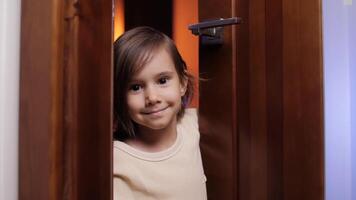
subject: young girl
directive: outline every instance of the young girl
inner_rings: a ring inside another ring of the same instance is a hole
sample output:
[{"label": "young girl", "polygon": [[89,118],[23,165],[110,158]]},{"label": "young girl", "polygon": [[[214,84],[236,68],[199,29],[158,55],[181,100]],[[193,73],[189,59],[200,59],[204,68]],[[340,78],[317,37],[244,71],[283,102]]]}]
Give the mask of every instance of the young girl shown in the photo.
[{"label": "young girl", "polygon": [[186,108],[193,94],[192,76],[188,74],[186,65],[172,40],[162,33],[149,27],[138,27],[123,34],[114,44],[114,62],[115,68],[114,89],[115,97],[114,101],[116,125],[114,148],[114,200],[149,199],[176,200],[196,200],[207,199],[205,183],[206,179],[204,174],[199,146],[199,135],[196,110]]}]

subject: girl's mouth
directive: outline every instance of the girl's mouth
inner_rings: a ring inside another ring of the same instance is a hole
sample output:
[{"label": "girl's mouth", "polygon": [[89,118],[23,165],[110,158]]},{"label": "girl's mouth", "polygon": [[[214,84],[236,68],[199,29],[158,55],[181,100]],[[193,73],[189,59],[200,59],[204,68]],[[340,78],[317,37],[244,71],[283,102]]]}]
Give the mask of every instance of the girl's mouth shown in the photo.
[{"label": "girl's mouth", "polygon": [[166,108],[156,109],[151,111],[143,112],[145,115],[158,114],[163,111],[167,109],[169,107],[164,107]]}]

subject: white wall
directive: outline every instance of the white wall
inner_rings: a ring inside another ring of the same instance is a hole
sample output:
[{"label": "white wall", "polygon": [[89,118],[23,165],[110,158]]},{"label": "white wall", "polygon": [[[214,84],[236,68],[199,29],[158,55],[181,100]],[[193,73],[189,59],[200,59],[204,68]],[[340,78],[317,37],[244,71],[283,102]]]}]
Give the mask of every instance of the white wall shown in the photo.
[{"label": "white wall", "polygon": [[355,188],[352,183],[354,179],[352,175],[356,172],[355,163],[355,150],[356,141],[352,135],[355,135],[355,118],[351,118],[355,115],[355,109],[351,108],[355,106],[355,99],[351,99],[355,94],[355,88],[351,87],[355,80],[355,36],[355,5],[352,5],[352,0],[323,0],[323,28],[324,62],[324,85],[325,127],[325,193],[326,200],[347,200],[356,199],[353,188]]},{"label": "white wall", "polygon": [[352,169],[352,188],[351,186],[352,192],[352,199],[356,199],[356,3],[354,0],[354,4],[348,7],[348,18],[349,28],[348,33],[349,31],[349,48],[350,68],[351,90],[351,134],[352,140],[351,138],[351,143],[352,151],[351,149]]},{"label": "white wall", "polygon": [[18,114],[19,92],[19,43],[20,37],[20,0],[0,0],[0,200],[14,200],[18,199]]}]

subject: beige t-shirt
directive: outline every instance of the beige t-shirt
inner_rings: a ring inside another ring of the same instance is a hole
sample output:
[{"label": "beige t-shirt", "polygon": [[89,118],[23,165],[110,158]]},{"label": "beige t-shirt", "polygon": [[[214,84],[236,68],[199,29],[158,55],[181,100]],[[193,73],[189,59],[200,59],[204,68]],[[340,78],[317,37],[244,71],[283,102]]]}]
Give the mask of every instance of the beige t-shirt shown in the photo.
[{"label": "beige t-shirt", "polygon": [[195,109],[186,109],[185,115],[177,125],[177,138],[174,144],[169,148],[163,151],[155,153],[144,152],[134,148],[120,141],[114,141],[114,196],[114,200],[160,200],[203,200],[207,199],[205,182],[206,180],[203,169],[201,155],[199,145],[199,141],[200,135],[198,129],[197,114]]}]

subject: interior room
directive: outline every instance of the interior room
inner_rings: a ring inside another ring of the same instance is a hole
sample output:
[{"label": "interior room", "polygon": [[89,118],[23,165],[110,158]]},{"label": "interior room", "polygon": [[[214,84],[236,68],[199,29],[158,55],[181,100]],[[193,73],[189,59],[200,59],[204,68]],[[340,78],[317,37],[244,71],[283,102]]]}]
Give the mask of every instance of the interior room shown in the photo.
[{"label": "interior room", "polygon": [[[356,136],[356,27],[354,22],[356,18],[355,3],[351,0],[320,0],[306,1],[284,0],[262,1],[238,0],[165,0],[147,1],[135,0],[67,1],[45,0],[1,0],[0,5],[0,117],[0,199],[8,200],[115,199],[113,168],[127,165],[114,162],[114,134],[118,121],[115,116],[125,116],[128,112],[134,130],[144,130],[132,113],[134,101],[126,102],[127,110],[117,114],[115,108],[115,88],[122,83],[114,79],[114,42],[128,31],[140,26],[149,26],[170,37],[185,61],[189,72],[194,76],[194,97],[188,106],[183,103],[184,84],[179,85],[182,93],[177,99],[183,108],[193,108],[196,112],[191,122],[199,135],[194,154],[201,162],[194,162],[203,172],[199,185],[204,194],[200,199],[253,200],[356,200]],[[167,184],[150,179],[152,185],[168,186],[175,191],[182,189],[181,194],[189,194],[195,190],[174,185],[178,178],[190,178],[191,165],[176,164],[174,168],[186,173],[176,179],[169,179]],[[168,122],[176,136],[175,142],[165,147],[168,152],[182,139],[178,135],[178,113],[175,119]],[[166,114],[160,110],[141,110],[142,115],[153,116],[151,122]],[[129,92],[145,88],[129,80]],[[164,85],[169,78],[163,77],[156,85]],[[150,105],[149,96],[147,91],[144,104]],[[151,128],[145,130],[167,130]]]}]

